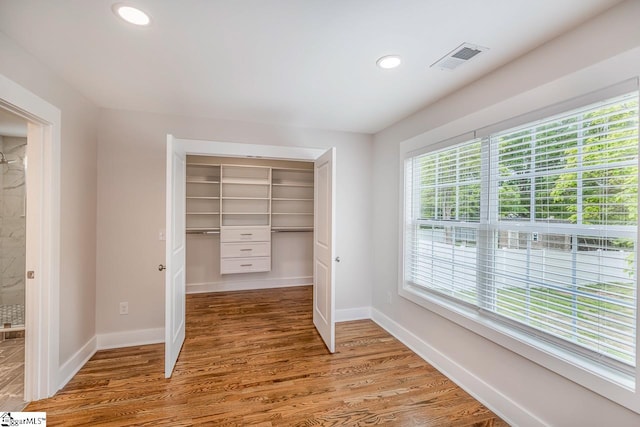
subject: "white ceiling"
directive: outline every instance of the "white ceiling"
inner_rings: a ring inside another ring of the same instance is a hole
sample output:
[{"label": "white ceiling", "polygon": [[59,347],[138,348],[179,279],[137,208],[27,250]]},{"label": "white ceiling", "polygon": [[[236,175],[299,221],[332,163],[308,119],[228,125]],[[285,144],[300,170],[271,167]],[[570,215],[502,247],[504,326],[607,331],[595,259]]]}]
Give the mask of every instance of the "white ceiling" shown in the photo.
[{"label": "white ceiling", "polygon": [[[48,66],[100,107],[142,111],[372,133],[386,127],[605,10],[621,0],[178,0],[131,0],[122,2],[142,8],[152,16],[152,26],[136,29],[116,18],[110,9],[117,0],[0,0],[0,30]],[[491,49],[453,72],[430,69],[430,65],[464,41]],[[396,70],[381,70],[374,65],[377,58],[387,54],[400,54],[405,62]]]}]

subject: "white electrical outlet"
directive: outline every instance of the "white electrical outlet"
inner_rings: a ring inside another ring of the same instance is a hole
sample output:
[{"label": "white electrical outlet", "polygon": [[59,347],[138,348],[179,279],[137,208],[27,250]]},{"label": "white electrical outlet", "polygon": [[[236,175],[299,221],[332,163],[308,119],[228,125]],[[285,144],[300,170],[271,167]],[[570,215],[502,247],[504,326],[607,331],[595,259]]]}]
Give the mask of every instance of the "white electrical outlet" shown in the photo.
[{"label": "white electrical outlet", "polygon": [[160,241],[166,241],[166,234],[164,229],[160,230],[159,231],[158,236]]},{"label": "white electrical outlet", "polygon": [[128,315],[129,312],[128,307],[128,302],[120,302],[119,309],[119,314],[122,315]]}]

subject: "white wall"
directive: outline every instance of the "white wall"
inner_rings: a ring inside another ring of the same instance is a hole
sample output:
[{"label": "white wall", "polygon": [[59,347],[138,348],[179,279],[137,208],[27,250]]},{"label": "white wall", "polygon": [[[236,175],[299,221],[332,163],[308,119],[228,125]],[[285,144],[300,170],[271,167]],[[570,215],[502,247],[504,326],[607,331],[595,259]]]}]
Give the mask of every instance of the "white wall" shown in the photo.
[{"label": "white wall", "polygon": [[[288,127],[111,110],[101,110],[98,155],[98,205],[97,334],[107,334],[164,328],[164,274],[157,270],[158,264],[165,262],[164,242],[158,239],[159,230],[165,229],[165,165],[166,135],[170,133],[179,138],[258,144],[282,145],[324,148],[337,146],[337,252],[343,262],[336,264],[337,310],[371,306],[370,284],[372,279],[370,267],[371,251],[371,169],[372,141],[370,136],[351,133],[322,131]],[[129,315],[121,316],[117,313],[120,301],[129,301]]]},{"label": "white wall", "polygon": [[375,135],[373,155],[374,216],[373,297],[374,314],[382,321],[393,322],[398,331],[414,338],[439,365],[490,407],[517,424],[526,425],[539,421],[546,424],[561,426],[640,425],[640,416],[449,321],[397,295],[398,275],[399,144],[406,140],[408,144],[432,143],[450,137],[601,88],[640,74],[640,31],[637,26],[640,15],[640,1],[629,0],[449,96]]},{"label": "white wall", "polygon": [[0,216],[0,264],[2,268],[0,275],[0,305],[25,304],[25,282],[26,246],[25,236],[26,224],[24,213],[25,209],[26,185],[24,160],[26,151],[27,138],[21,137],[0,136],[0,150],[12,164],[0,166],[0,209],[2,209]]},{"label": "white wall", "polygon": [[59,358],[61,366],[95,335],[95,288],[96,242],[96,155],[97,151],[96,136],[97,109],[86,99],[2,33],[0,34],[0,73],[60,109],[62,113],[61,146],[61,238],[60,314],[60,337]]}]

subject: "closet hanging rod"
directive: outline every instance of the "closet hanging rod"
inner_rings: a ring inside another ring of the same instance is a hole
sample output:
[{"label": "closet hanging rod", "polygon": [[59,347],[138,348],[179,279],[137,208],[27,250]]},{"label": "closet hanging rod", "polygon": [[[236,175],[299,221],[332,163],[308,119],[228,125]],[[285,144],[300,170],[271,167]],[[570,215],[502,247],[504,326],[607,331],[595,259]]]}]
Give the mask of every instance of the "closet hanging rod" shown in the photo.
[{"label": "closet hanging rod", "polygon": [[202,231],[188,230],[187,229],[186,234],[200,234],[205,235],[220,234],[220,231],[217,230],[213,231]]},{"label": "closet hanging rod", "polygon": [[287,232],[312,232],[313,230],[312,228],[309,228],[305,229],[272,229],[271,231],[272,233]]}]

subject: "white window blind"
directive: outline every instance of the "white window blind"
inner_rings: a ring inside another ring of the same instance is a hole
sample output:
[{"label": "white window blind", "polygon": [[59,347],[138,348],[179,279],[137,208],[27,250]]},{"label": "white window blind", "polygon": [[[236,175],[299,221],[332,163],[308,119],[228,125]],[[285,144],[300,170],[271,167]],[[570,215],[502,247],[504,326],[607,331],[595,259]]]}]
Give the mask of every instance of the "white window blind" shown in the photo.
[{"label": "white window blind", "polygon": [[620,96],[437,151],[410,156],[405,160],[405,283],[478,309],[481,314],[617,369],[635,366],[636,357],[638,162],[638,92]]}]

